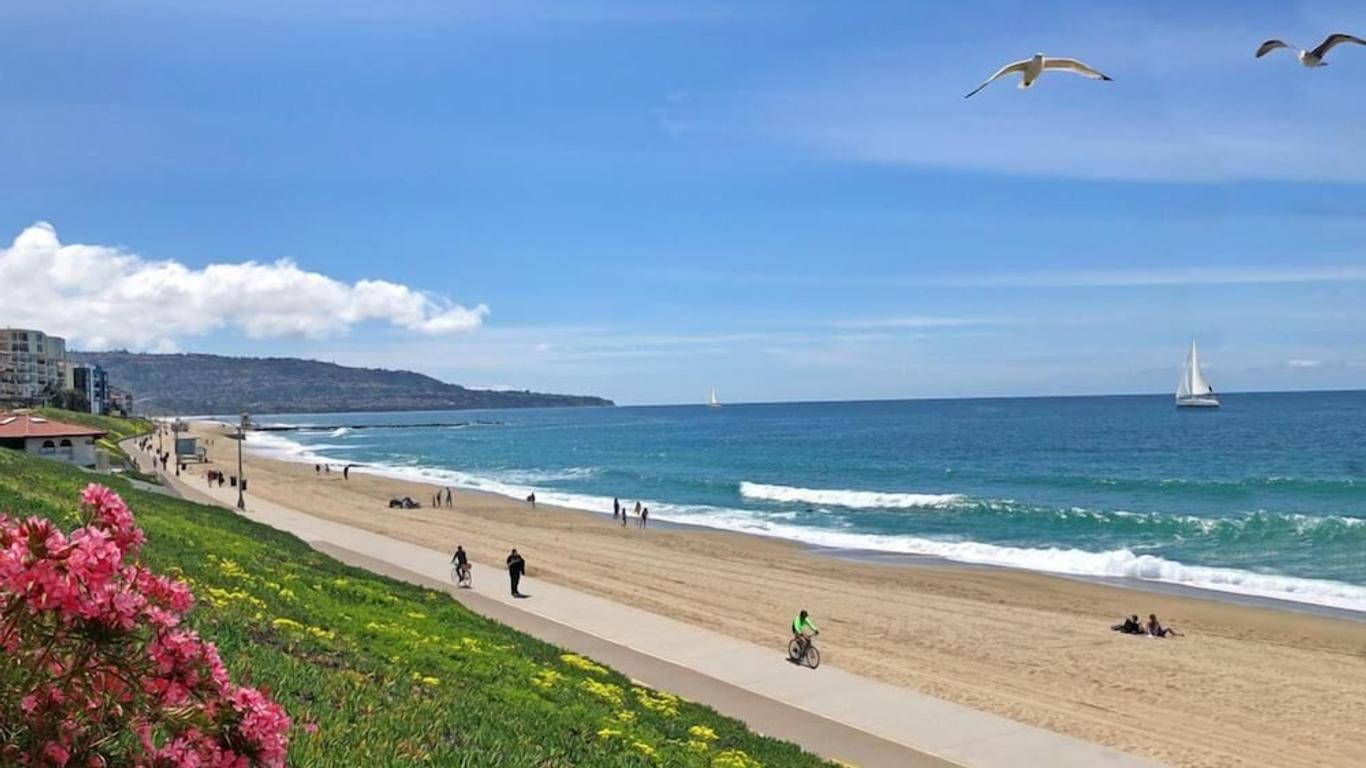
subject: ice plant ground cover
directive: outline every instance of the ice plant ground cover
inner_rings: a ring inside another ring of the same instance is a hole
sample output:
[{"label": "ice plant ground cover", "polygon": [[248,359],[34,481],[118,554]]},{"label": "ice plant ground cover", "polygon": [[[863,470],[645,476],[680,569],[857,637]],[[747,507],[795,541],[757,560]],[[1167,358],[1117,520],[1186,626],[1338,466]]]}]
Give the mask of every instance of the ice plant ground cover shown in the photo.
[{"label": "ice plant ground cover", "polygon": [[[300,766],[357,766],[456,765],[464,767],[679,766],[738,768],[827,765],[791,744],[755,735],[741,723],[661,691],[650,690],[589,659],[579,657],[471,613],[447,596],[349,567],[312,550],[297,539],[222,510],[137,491],[113,479],[109,484],[125,499],[146,536],[140,557],[149,568],[185,582],[197,599],[182,625],[214,643],[233,682],[268,692],[292,720],[287,762]],[[79,524],[77,498],[92,476],[68,467],[0,449],[0,511],[44,517],[66,531]]]}]

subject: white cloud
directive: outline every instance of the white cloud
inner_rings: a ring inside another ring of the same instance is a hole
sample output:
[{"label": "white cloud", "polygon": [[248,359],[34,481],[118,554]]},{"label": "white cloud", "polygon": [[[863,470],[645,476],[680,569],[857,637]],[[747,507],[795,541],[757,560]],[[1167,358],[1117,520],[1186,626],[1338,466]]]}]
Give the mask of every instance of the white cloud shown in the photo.
[{"label": "white cloud", "polygon": [[61,243],[53,226],[41,221],[21,231],[10,247],[0,249],[0,324],[37,327],[94,349],[121,346],[164,351],[176,348],[176,339],[226,328],[239,330],[254,338],[297,336],[317,338],[340,334],[361,323],[379,321],[422,334],[442,335],[478,328],[489,309],[484,305],[468,308],[396,283],[380,280],[362,280],[349,284],[317,272],[305,271],[291,261],[223,263],[195,269],[173,260],[153,261],[111,246]]},{"label": "white cloud", "polygon": [[1321,365],[1321,361],[1313,359],[1292,359],[1287,361],[1287,365],[1292,368],[1306,369],[1319,367]]}]

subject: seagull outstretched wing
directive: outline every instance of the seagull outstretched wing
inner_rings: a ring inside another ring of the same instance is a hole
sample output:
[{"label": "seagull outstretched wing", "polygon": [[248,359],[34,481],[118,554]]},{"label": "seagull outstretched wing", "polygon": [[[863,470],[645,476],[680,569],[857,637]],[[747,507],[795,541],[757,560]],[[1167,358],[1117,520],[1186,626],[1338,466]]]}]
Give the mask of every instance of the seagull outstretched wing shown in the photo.
[{"label": "seagull outstretched wing", "polygon": [[965,95],[965,99],[972,96],[993,82],[1002,77],[1015,72],[1023,72],[1029,60],[1021,60],[1004,66],[984,82],[972,91]]},{"label": "seagull outstretched wing", "polygon": [[1256,52],[1256,58],[1260,58],[1272,51],[1280,48],[1293,49],[1289,44],[1278,39],[1271,39],[1262,43],[1258,48]]},{"label": "seagull outstretched wing", "polygon": [[1044,58],[1043,68],[1047,70],[1061,70],[1070,71],[1088,78],[1107,81],[1113,79],[1078,60],[1067,58]]},{"label": "seagull outstretched wing", "polygon": [[1348,42],[1366,46],[1366,40],[1351,35],[1339,33],[1336,33],[1329,36],[1317,47],[1312,52],[1315,56],[1321,59],[1335,46],[1341,43]]}]

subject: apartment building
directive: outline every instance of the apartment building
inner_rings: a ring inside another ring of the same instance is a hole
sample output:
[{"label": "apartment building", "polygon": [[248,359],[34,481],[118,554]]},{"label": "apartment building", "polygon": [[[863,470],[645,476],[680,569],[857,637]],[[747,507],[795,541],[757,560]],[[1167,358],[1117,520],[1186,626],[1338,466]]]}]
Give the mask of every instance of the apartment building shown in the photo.
[{"label": "apartment building", "polygon": [[23,404],[36,404],[67,387],[67,368],[65,339],[35,330],[14,328],[0,328],[0,403]]},{"label": "apartment building", "polygon": [[69,364],[66,388],[80,392],[86,396],[91,414],[108,415],[111,392],[105,370],[98,365],[80,364]]}]

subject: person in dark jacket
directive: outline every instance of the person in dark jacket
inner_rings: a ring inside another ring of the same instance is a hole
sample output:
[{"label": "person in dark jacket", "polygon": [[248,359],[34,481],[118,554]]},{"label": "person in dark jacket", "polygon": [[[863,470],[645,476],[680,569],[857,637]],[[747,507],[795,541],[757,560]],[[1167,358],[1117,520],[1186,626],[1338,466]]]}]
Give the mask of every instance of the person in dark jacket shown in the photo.
[{"label": "person in dark jacket", "polygon": [[525,561],[515,548],[513,548],[506,560],[510,579],[511,591],[512,596],[516,598],[525,597],[519,590],[519,583],[525,571]]},{"label": "person in dark jacket", "polygon": [[1131,615],[1118,624],[1112,625],[1111,629],[1126,634],[1140,635],[1145,633],[1144,628],[1140,622],[1137,615]]}]

